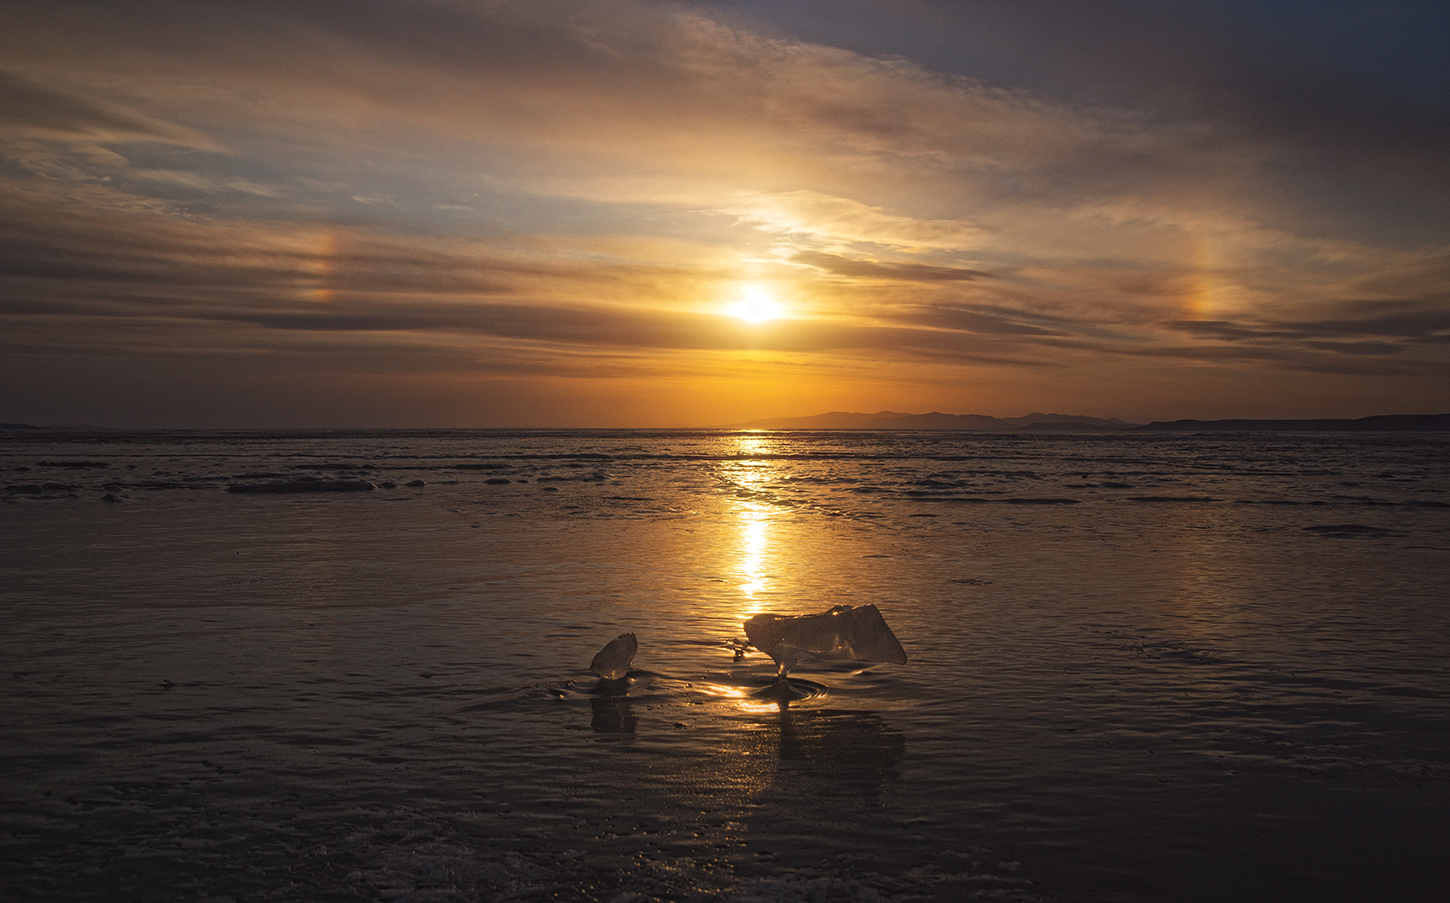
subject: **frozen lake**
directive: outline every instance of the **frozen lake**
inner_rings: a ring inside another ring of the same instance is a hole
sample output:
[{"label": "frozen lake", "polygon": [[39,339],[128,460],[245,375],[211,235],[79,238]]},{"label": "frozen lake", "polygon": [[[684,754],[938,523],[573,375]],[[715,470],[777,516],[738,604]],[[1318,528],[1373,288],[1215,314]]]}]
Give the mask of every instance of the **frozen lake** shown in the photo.
[{"label": "frozen lake", "polygon": [[[722,900],[1368,901],[1450,898],[1450,436],[1432,434],[1276,435],[618,432],[0,434],[0,604],[5,616],[0,858],[6,900]],[[764,654],[734,655],[746,618],[873,603],[910,656],[906,665],[799,664],[791,673],[822,692],[784,707],[752,696],[777,670]],[[607,692],[586,668],[603,644],[628,630],[640,641],[626,693]]]}]

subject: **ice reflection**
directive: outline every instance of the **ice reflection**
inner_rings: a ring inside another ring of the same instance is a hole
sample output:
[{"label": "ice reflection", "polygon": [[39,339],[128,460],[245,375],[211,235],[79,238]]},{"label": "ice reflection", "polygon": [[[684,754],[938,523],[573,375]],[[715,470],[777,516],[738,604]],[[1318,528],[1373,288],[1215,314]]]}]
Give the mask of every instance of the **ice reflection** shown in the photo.
[{"label": "ice reflection", "polygon": [[753,458],[768,450],[772,440],[756,436],[745,435],[734,438],[736,459],[727,466],[723,477],[735,488],[735,503],[732,513],[738,522],[739,536],[737,567],[740,580],[739,589],[744,598],[740,616],[741,622],[761,612],[763,597],[772,592],[771,575],[777,568],[772,567],[771,544],[772,523],[776,514],[776,507],[771,502],[768,488],[776,477],[776,465],[769,460]]},{"label": "ice reflection", "polygon": [[898,776],[906,747],[905,737],[876,713],[782,708],[761,718],[758,724],[738,732],[722,752],[729,758],[753,766],[748,780],[740,782],[760,798],[798,797],[823,790],[831,794],[871,797],[879,796],[885,783]]},{"label": "ice reflection", "polygon": [[782,709],[778,723],[779,739],[778,756],[781,763],[791,763],[797,777],[808,777],[827,782],[844,792],[868,796],[878,796],[885,781],[898,775],[906,744],[903,735],[888,726],[880,716],[873,713],[838,712]]},{"label": "ice reflection", "polygon": [[737,709],[749,715],[762,716],[777,712],[785,712],[789,701],[759,695],[758,688],[751,688],[735,686],[717,685],[711,688],[712,694],[728,699]]},{"label": "ice reflection", "polygon": [[1171,603],[1179,619],[1180,628],[1191,635],[1201,635],[1207,617],[1217,621],[1232,615],[1244,584],[1232,577],[1242,565],[1242,555],[1234,551],[1230,539],[1234,532],[1223,520],[1221,510],[1211,503],[1184,503],[1177,505],[1163,505],[1157,513],[1156,545],[1162,549],[1164,563],[1172,569],[1171,577],[1177,585]]},{"label": "ice reflection", "polygon": [[745,619],[759,612],[759,596],[768,588],[764,565],[768,542],[768,513],[758,503],[744,503],[743,509],[739,512],[741,535],[740,570],[743,581],[739,586],[747,601]]},{"label": "ice reflection", "polygon": [[591,698],[591,726],[594,731],[609,734],[635,734],[638,724],[638,719],[633,710],[633,701],[626,696],[596,696]]}]

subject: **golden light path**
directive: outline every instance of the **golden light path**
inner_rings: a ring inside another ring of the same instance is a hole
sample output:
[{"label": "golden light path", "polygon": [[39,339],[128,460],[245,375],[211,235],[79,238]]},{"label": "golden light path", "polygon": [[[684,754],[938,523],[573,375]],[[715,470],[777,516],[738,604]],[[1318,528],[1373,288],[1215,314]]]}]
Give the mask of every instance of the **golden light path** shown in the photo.
[{"label": "golden light path", "polygon": [[[738,495],[734,511],[738,523],[739,537],[737,568],[742,606],[737,617],[740,624],[766,609],[766,597],[773,593],[772,576],[778,570],[776,559],[771,550],[772,522],[777,513],[775,506],[751,496],[765,496],[776,469],[768,460],[750,459],[769,448],[769,441],[763,437],[742,436],[735,439],[735,451],[741,458],[730,465],[727,476],[737,487]],[[745,688],[721,686],[722,695],[733,698],[740,709],[756,714],[778,711],[778,702],[752,696]]]},{"label": "golden light path", "polygon": [[764,449],[766,442],[757,437],[743,436],[735,440],[735,451],[743,458],[730,465],[727,478],[738,487],[735,511],[740,533],[738,567],[742,582],[739,586],[745,606],[741,614],[741,622],[762,611],[762,595],[769,590],[769,547],[772,506],[753,497],[764,494],[774,468],[766,461],[748,459]]},{"label": "golden light path", "polygon": [[740,588],[749,603],[747,618],[759,612],[759,594],[767,587],[763,565],[767,542],[768,516],[757,503],[747,503],[741,513],[742,548],[741,569],[746,581]]}]

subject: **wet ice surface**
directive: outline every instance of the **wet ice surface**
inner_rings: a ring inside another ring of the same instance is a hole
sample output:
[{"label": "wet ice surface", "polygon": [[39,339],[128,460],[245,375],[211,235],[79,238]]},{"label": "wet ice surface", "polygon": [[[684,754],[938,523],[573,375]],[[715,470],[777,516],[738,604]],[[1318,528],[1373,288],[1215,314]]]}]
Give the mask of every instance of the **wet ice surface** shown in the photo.
[{"label": "wet ice surface", "polygon": [[[0,601],[6,614],[0,754],[0,886],[6,899],[585,900],[1384,900],[1446,897],[1450,793],[1450,447],[1439,437],[970,437],[915,434],[756,436],[673,434],[9,437],[0,444]],[[776,673],[766,655],[733,656],[747,618],[873,602],[911,656],[906,666],[802,662],[791,672],[821,692],[784,710],[750,696]],[[640,646],[623,686],[605,686],[587,667],[602,645],[629,630]],[[230,485],[294,483],[308,477],[378,485],[375,491],[228,493]]]}]

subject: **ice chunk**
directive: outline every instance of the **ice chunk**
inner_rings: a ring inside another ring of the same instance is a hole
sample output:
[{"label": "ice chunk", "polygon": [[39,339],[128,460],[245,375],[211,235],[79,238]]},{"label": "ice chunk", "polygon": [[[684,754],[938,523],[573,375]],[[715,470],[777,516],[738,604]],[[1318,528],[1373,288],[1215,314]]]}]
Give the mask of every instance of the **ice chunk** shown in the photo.
[{"label": "ice chunk", "polygon": [[637,652],[638,646],[635,634],[631,632],[621,635],[607,644],[595,655],[590,665],[590,671],[607,680],[619,680],[625,676],[631,663]]},{"label": "ice chunk", "polygon": [[797,616],[757,615],[746,622],[744,628],[750,643],[770,656],[779,666],[779,676],[783,678],[798,661],[808,658],[878,662],[905,664],[908,656],[874,604],[859,606],[837,606],[822,614]]}]

